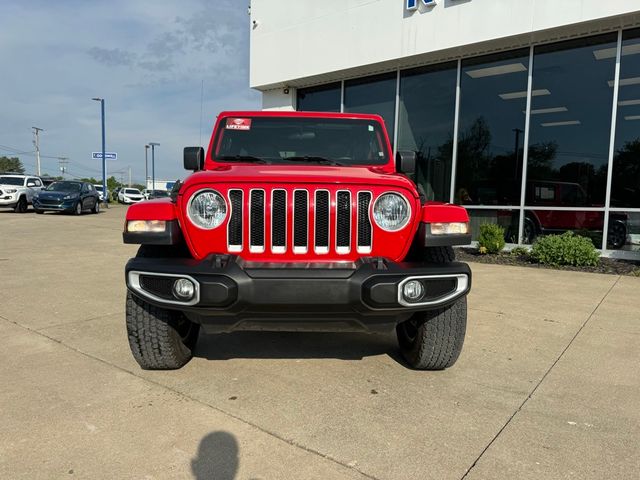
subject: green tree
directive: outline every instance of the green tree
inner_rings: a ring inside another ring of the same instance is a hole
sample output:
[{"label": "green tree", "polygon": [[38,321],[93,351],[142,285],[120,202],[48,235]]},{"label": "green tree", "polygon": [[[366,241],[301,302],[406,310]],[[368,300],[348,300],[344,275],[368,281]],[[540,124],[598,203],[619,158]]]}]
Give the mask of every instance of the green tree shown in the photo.
[{"label": "green tree", "polygon": [[24,167],[22,163],[18,157],[10,157],[2,156],[0,159],[0,172],[12,172],[17,173],[24,174]]}]

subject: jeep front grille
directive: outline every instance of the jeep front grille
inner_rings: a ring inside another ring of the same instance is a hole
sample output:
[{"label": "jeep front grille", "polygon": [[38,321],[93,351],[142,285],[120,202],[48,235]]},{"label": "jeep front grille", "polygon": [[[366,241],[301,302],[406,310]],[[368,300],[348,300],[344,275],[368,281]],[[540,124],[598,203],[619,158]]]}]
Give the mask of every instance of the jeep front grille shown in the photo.
[{"label": "jeep front grille", "polygon": [[299,189],[287,190],[279,188],[265,189],[229,189],[230,216],[227,226],[227,239],[229,252],[242,252],[246,250],[252,253],[261,253],[266,252],[275,254],[289,252],[296,254],[314,253],[320,255],[333,251],[340,255],[348,254],[355,248],[358,253],[367,254],[372,252],[372,226],[369,216],[369,211],[373,193],[366,191],[339,190],[335,192],[320,188],[315,190]]}]

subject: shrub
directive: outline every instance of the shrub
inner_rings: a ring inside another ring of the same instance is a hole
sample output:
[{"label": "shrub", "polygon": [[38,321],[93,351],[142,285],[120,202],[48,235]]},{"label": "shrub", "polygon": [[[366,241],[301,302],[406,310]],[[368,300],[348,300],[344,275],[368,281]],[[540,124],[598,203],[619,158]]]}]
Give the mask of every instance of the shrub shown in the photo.
[{"label": "shrub", "polygon": [[500,252],[505,247],[505,238],[504,240],[505,231],[502,227],[496,224],[489,223],[480,225],[480,233],[478,238],[478,242],[481,252],[485,249],[487,253],[496,254]]},{"label": "shrub", "polygon": [[534,244],[530,253],[530,257],[534,260],[540,263],[555,266],[567,265],[576,266],[597,266],[600,260],[599,253],[594,246],[591,239],[576,235],[572,232],[566,232],[561,235],[551,235],[539,238]]},{"label": "shrub", "polygon": [[514,247],[510,252],[511,255],[517,257],[526,257],[529,255],[529,251],[527,248],[523,247]]}]

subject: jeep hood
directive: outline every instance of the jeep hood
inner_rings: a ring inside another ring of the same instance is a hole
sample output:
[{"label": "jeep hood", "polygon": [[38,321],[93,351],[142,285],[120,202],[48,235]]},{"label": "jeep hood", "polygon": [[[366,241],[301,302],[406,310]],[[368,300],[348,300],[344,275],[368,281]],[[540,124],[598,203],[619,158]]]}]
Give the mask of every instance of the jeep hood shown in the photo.
[{"label": "jeep hood", "polygon": [[308,164],[302,165],[291,165],[287,164],[279,165],[247,164],[223,166],[210,170],[195,173],[187,178],[184,183],[187,187],[202,184],[225,183],[238,183],[307,184],[340,184],[363,185],[383,185],[391,187],[407,189],[417,195],[414,183],[402,174],[385,172],[378,167],[362,166],[349,167]]}]

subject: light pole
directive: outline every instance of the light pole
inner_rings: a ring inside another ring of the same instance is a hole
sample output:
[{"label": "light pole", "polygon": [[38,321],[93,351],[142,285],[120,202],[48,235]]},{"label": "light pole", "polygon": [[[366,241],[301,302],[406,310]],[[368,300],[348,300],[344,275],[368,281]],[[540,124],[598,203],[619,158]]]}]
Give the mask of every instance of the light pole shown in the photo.
[{"label": "light pole", "polygon": [[148,150],[150,147],[149,145],[145,145],[145,181],[144,188],[147,189],[148,189]]},{"label": "light pole", "polygon": [[105,111],[104,98],[92,98],[92,100],[100,102],[101,106],[101,115],[102,137],[102,164],[103,186],[103,200],[104,204],[108,209],[107,194],[107,187],[106,156],[105,133]]},{"label": "light pole", "polygon": [[32,127],[32,128],[35,138],[34,143],[36,150],[36,175],[40,176],[41,174],[40,148],[39,145],[39,132],[44,131],[42,128],[36,127]]},{"label": "light pole", "polygon": [[155,192],[155,160],[154,151],[155,147],[160,145],[159,143],[153,142],[149,142],[150,147],[151,145],[152,161],[152,192]]}]

